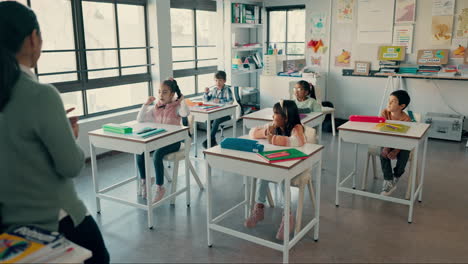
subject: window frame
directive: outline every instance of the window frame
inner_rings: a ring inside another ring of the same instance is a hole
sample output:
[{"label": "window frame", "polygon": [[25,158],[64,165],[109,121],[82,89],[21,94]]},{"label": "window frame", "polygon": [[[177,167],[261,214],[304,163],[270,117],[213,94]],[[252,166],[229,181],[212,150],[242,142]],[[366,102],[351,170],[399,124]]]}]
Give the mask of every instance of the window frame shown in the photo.
[{"label": "window frame", "polygon": [[[194,60],[184,60],[172,61],[172,65],[174,66],[174,63],[194,62],[194,68],[189,68],[183,69],[173,70],[173,74],[174,78],[187,77],[194,76],[194,81],[195,93],[186,95],[183,95],[188,98],[193,97],[200,95],[204,91],[199,91],[198,82],[198,76],[206,74],[214,73],[218,71],[218,66],[208,66],[198,67],[198,63],[202,61],[216,61],[219,59],[217,57],[204,59],[198,59],[198,48],[216,48],[216,45],[198,45],[197,26],[197,11],[203,11],[216,12],[216,5],[213,10],[213,5],[209,6],[207,5],[203,5],[197,8],[196,3],[190,3],[190,1],[176,0],[171,0],[171,9],[185,9],[193,11],[193,28],[194,46],[189,46],[185,45],[175,46],[171,45],[171,50],[179,48],[194,48]],[[192,2],[197,2],[201,3],[210,2],[214,3],[215,6],[217,2],[211,1],[206,1],[198,0]]]},{"label": "window frame", "polygon": [[[151,73],[151,68],[154,64],[151,63],[151,49],[155,47],[150,46],[148,16],[147,0],[70,0],[71,2],[73,28],[75,49],[51,50],[43,50],[42,53],[57,53],[74,52],[76,59],[76,71],[70,71],[39,73],[36,65],[34,70],[37,77],[65,74],[77,74],[77,80],[73,81],[59,82],[51,83],[58,89],[60,93],[81,92],[83,111],[81,118],[88,118],[133,109],[141,107],[141,104],[134,105],[93,113],[89,113],[89,109],[87,97],[87,91],[95,89],[110,89],[115,86],[138,83],[148,83],[148,95],[153,95],[153,87]],[[116,38],[117,48],[86,49],[86,43],[82,2],[108,3],[113,4],[113,9],[115,22]],[[118,13],[118,4],[142,6],[144,10],[145,38],[145,47],[121,47],[120,42],[120,35]],[[117,67],[108,67],[96,69],[88,69],[87,56],[88,51],[107,51],[113,50],[117,51],[117,57],[118,63]],[[126,66],[122,66],[121,50],[146,50],[146,63],[137,65]],[[106,70],[118,70],[118,76],[92,79],[88,79],[88,72],[103,71]],[[123,69],[131,68],[146,67],[146,73],[134,74],[122,74]],[[27,4],[31,8],[31,0],[27,0]]]},{"label": "window frame", "polygon": [[288,44],[305,44],[306,39],[304,42],[300,42],[288,41],[288,13],[289,11],[298,10],[304,10],[305,13],[306,11],[306,6],[304,5],[294,5],[290,6],[266,7],[267,17],[267,25],[266,40],[266,44],[267,50],[270,45],[270,14],[271,11],[285,11],[286,13],[286,24],[285,41],[283,42],[271,42],[272,43],[278,43],[283,44],[285,45],[284,52],[283,54],[287,57],[291,56],[295,56],[299,57],[300,56],[305,57],[305,53],[303,54],[288,54]]}]

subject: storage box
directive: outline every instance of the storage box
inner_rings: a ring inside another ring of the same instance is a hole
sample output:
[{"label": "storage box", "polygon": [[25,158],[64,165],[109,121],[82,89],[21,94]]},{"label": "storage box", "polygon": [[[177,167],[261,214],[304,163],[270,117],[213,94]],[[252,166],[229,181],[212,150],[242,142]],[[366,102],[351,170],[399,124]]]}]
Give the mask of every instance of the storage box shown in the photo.
[{"label": "storage box", "polygon": [[263,75],[267,75],[272,76],[277,75],[278,72],[282,72],[283,70],[283,62],[286,58],[286,56],[284,55],[264,55],[264,64]]},{"label": "storage box", "polygon": [[433,138],[457,141],[461,141],[463,125],[464,116],[447,114],[439,113],[434,113],[428,112],[423,119],[426,124],[431,124],[429,131],[429,137]]}]

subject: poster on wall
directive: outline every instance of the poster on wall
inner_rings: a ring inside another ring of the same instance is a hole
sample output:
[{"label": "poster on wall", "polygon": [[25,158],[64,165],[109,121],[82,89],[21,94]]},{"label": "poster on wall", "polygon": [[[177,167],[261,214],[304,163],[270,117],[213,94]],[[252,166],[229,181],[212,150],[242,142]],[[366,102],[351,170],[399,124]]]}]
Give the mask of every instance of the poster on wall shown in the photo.
[{"label": "poster on wall", "polygon": [[312,26],[311,27],[311,38],[314,39],[325,39],[327,36],[327,32],[326,21],[327,15],[324,13],[316,13],[311,15],[311,17],[310,21]]},{"label": "poster on wall", "polygon": [[414,23],[415,21],[416,7],[416,0],[396,0],[395,21],[395,23]]},{"label": "poster on wall", "polygon": [[403,46],[407,47],[405,52],[409,54],[412,53],[413,35],[413,25],[409,25],[407,26],[395,26],[394,30],[393,43],[394,46]]},{"label": "poster on wall", "polygon": [[339,55],[335,57],[335,66],[338,67],[349,67],[351,63],[351,55],[350,51],[343,49],[338,53]]},{"label": "poster on wall", "polygon": [[320,67],[321,65],[322,56],[318,55],[320,56],[316,56],[312,55],[311,58],[311,63],[312,67]]},{"label": "poster on wall", "polygon": [[392,43],[394,19],[395,0],[358,0],[358,39],[359,43]]},{"label": "poster on wall", "polygon": [[459,14],[457,15],[455,21],[456,19],[455,25],[456,23],[455,30],[455,38],[468,38],[468,8],[463,8]]},{"label": "poster on wall", "polygon": [[449,51],[448,49],[435,49],[433,50],[420,50],[418,51],[417,60],[417,64],[420,65],[426,65],[430,66],[435,65],[443,65],[448,63]]},{"label": "poster on wall", "polygon": [[449,45],[451,44],[453,25],[453,16],[433,16],[432,19],[432,41],[433,45]]},{"label": "poster on wall", "polygon": [[353,22],[355,1],[353,0],[338,0],[337,5],[337,22],[340,23],[351,23]]},{"label": "poster on wall", "polygon": [[468,45],[468,39],[453,39],[452,42],[451,54],[450,57],[453,58],[461,58],[463,59],[465,57],[466,49]]},{"label": "poster on wall", "polygon": [[433,16],[452,16],[454,15],[455,5],[455,0],[433,0],[432,13]]}]

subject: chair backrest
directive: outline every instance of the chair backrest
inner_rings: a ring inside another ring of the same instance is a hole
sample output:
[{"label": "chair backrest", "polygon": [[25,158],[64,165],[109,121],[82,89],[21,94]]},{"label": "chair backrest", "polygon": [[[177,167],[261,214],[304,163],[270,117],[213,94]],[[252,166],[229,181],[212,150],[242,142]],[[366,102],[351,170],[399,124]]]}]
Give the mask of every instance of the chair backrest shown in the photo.
[{"label": "chair backrest", "polygon": [[239,88],[238,86],[234,86],[233,89],[234,87],[234,94],[235,100],[239,106],[240,110],[240,115],[241,116],[237,115],[239,117],[244,115],[244,108],[241,102],[241,100]]}]

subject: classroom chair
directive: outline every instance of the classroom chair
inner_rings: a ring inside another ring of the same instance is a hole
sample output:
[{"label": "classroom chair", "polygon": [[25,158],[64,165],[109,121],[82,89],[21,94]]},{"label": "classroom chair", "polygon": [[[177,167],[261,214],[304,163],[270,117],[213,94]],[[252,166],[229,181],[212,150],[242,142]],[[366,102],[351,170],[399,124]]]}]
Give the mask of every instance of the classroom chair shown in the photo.
[{"label": "classroom chair", "polygon": [[[304,202],[304,196],[306,185],[309,191],[309,197],[314,207],[316,202],[315,200],[315,196],[313,187],[312,182],[312,170],[308,169],[291,180],[291,187],[295,187],[299,188],[298,203],[296,213],[295,234],[301,231],[302,218]],[[256,190],[257,179],[255,177],[252,182],[251,191],[251,208],[253,208],[255,204]],[[273,200],[271,195],[270,188],[268,188],[267,193],[267,199],[270,207],[274,207]]]},{"label": "classroom chair", "polygon": [[[183,142],[178,152],[171,153],[165,156],[164,157],[163,161],[170,163],[173,163],[172,168],[173,166],[172,179],[171,194],[176,191],[178,175],[178,171],[180,162],[185,160],[185,149],[187,146]],[[202,184],[198,175],[193,167],[192,163],[189,160],[189,169],[193,177],[199,186],[200,190],[204,190],[203,184]],[[189,130],[193,136],[193,116],[188,116]],[[165,167],[164,172],[167,179],[169,174],[169,173]],[[189,141],[188,148],[190,148],[192,144],[191,139]],[[175,204],[175,198],[171,199],[171,204]]]},{"label": "classroom chair", "polygon": [[[361,189],[366,191],[368,173],[370,162],[369,164],[369,159],[372,163],[373,178],[377,180],[377,170],[376,163],[377,165],[377,160],[380,156],[381,148],[376,146],[369,146],[368,149],[364,172]],[[410,199],[411,186],[412,180],[412,166],[417,166],[417,161],[413,161],[413,152],[411,152],[408,161],[410,164],[409,171],[408,169],[409,174],[407,188],[406,192],[405,199]],[[417,123],[421,121],[421,114],[413,113]],[[419,167],[416,168],[417,173],[416,182],[416,187],[419,183]]]}]

